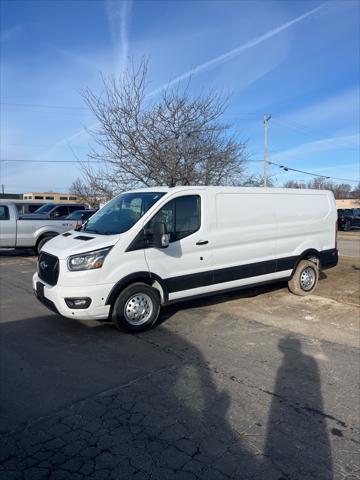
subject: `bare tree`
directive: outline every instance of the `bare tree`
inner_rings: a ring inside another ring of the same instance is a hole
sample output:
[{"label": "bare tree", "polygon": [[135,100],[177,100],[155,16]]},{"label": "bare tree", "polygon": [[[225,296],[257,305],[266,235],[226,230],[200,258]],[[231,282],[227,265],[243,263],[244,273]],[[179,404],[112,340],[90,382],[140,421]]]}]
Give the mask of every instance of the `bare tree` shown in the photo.
[{"label": "bare tree", "polygon": [[239,184],[243,176],[246,147],[245,143],[239,142],[230,133],[231,125],[222,123],[220,119],[227,106],[227,99],[215,93],[192,97],[187,87],[181,91],[177,89],[166,90],[152,97],[146,93],[147,62],[143,61],[138,69],[133,67],[119,79],[103,77],[103,91],[100,95],[86,88],[82,93],[85,101],[96,117],[100,126],[90,132],[94,141],[94,145],[89,156],[93,160],[99,160],[102,165],[98,171],[90,171],[88,167],[83,167],[83,180],[75,182],[78,187],[90,184],[99,193],[104,188],[114,194],[130,187],[164,185],[170,186],[195,184],[202,185]]},{"label": "bare tree", "polygon": [[306,183],[290,180],[284,183],[283,186],[285,188],[301,188],[316,189],[329,190],[333,192],[336,199],[345,199],[354,197],[354,191],[349,184],[338,184],[325,177],[317,177]]},{"label": "bare tree", "polygon": [[300,182],[293,180],[289,180],[285,182],[284,181],[283,188],[307,188],[307,186],[304,182]]},{"label": "bare tree", "polygon": [[[250,187],[263,187],[264,185],[264,176],[260,174],[253,174],[248,176],[241,182],[241,186]],[[272,176],[267,176],[267,187],[274,187],[275,185],[276,179]]]},{"label": "bare tree", "polygon": [[82,178],[75,179],[70,188],[70,192],[75,194],[84,202],[88,204],[93,208],[99,208],[100,204],[109,200],[114,196],[114,192],[108,186],[106,179],[103,179],[100,173],[95,171],[89,164],[84,163],[81,165],[82,173]]},{"label": "bare tree", "polygon": [[360,200],[360,182],[352,189],[351,196],[351,197],[356,199]]},{"label": "bare tree", "polygon": [[340,199],[346,199],[351,198],[351,192],[352,188],[351,185],[347,184],[335,184],[333,188],[333,190],[335,198]]}]

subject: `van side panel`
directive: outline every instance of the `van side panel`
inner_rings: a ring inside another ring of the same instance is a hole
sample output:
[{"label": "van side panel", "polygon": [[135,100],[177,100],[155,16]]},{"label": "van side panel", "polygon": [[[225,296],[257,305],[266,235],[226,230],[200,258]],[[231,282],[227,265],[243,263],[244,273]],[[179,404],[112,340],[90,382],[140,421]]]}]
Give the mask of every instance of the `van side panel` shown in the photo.
[{"label": "van side panel", "polygon": [[215,195],[216,224],[211,233],[211,244],[214,270],[230,268],[247,264],[262,262],[267,262],[268,268],[266,273],[271,273],[275,271],[276,246],[278,232],[275,212],[272,206],[272,195],[266,193],[262,194],[244,193],[220,193]]},{"label": "van side panel", "polygon": [[284,273],[276,274],[276,244],[278,232],[275,213],[271,205],[271,194],[228,192],[208,192],[209,203],[208,207],[213,214],[206,239],[209,241],[209,249],[208,276],[202,275],[195,279],[174,277],[167,279],[167,283],[170,300],[222,290],[259,282],[264,282],[284,276]]},{"label": "van side panel", "polygon": [[300,194],[302,193],[290,194],[285,193],[273,196],[273,203],[275,208],[278,226],[278,236],[276,256],[280,259],[300,255],[307,250],[313,249],[319,252],[335,248],[335,227],[337,218],[334,199],[329,195],[324,192],[323,194]]},{"label": "van side panel", "polygon": [[209,229],[209,245],[212,270],[212,283],[203,276],[194,282],[189,278],[176,277],[167,279],[170,300],[233,288],[279,279],[288,279],[304,252],[313,251],[319,252],[319,258],[324,267],[337,265],[337,253],[335,249],[335,225],[337,216],[333,195],[329,192],[314,193],[290,192],[277,193],[272,191],[254,192],[227,192],[213,192],[212,205],[209,197],[209,206],[215,214]]}]

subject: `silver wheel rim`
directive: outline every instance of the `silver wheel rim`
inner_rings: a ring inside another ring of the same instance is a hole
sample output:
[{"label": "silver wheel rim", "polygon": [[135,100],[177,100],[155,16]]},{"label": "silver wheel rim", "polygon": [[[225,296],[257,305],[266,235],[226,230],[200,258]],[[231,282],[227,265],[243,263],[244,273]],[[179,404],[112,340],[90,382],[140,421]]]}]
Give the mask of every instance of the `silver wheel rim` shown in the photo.
[{"label": "silver wheel rim", "polygon": [[316,279],[316,275],[314,269],[310,267],[306,267],[302,272],[300,276],[300,283],[301,287],[304,291],[308,291],[312,289],[315,283]]},{"label": "silver wheel rim", "polygon": [[151,316],[153,312],[153,302],[147,294],[143,293],[137,293],[130,297],[127,301],[124,308],[124,314],[126,319],[130,324],[138,326],[143,324],[147,322]]}]

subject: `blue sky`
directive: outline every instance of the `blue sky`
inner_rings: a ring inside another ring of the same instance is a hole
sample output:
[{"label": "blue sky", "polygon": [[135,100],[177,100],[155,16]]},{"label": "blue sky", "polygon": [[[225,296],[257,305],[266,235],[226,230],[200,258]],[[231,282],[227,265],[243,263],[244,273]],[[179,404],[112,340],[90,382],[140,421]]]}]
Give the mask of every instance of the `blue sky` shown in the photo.
[{"label": "blue sky", "polygon": [[[248,139],[248,151],[252,160],[247,167],[249,173],[262,171],[263,148],[263,113],[272,114],[269,129],[269,160],[295,168],[347,179],[359,180],[359,73],[360,3],[351,0],[322,2],[316,1],[135,1],[65,0],[61,1],[1,0],[1,160],[17,159],[32,160],[64,160],[85,159],[89,148],[89,138],[84,127],[94,125],[92,114],[86,109],[79,92],[87,86],[97,91],[100,87],[100,72],[119,74],[126,65],[128,58],[150,57],[149,92],[155,93],[169,82],[182,85],[190,76],[194,93],[213,88],[233,95],[225,119],[233,121],[240,139]],[[7,192],[39,190],[66,191],[79,173],[77,164],[1,162],[1,180]],[[306,175],[283,172],[276,167],[270,167],[270,173],[275,175],[279,184],[288,179],[310,180]]]}]

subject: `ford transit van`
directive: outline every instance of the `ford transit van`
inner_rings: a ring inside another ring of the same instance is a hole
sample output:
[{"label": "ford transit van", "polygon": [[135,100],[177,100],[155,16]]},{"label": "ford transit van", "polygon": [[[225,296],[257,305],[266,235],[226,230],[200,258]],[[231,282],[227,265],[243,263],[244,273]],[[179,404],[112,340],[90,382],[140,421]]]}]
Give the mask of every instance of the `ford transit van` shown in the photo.
[{"label": "ford transit van", "polygon": [[337,263],[336,233],[337,213],[333,195],[330,191],[253,188],[203,187],[147,188],[126,192],[113,199],[91,217],[80,232],[75,230],[64,233],[47,242],[39,255],[37,272],[33,278],[33,289],[38,299],[52,310],[66,317],[78,319],[110,320],[118,327],[131,332],[137,332],[151,327],[157,320],[161,306],[180,300],[281,280],[287,280],[290,291],[298,295],[308,295],[316,288],[320,269],[334,267]]}]

